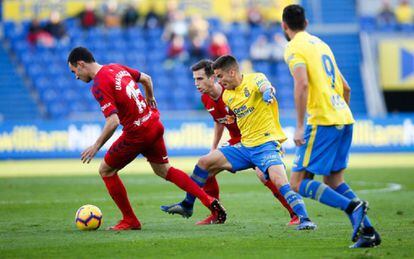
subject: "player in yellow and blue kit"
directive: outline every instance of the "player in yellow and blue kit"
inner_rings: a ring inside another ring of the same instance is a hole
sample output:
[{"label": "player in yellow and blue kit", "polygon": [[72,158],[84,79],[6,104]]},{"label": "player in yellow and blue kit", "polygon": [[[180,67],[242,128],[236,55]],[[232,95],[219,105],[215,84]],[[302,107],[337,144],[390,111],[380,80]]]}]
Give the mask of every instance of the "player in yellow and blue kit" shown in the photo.
[{"label": "player in yellow and blue kit", "polygon": [[[216,174],[223,170],[234,172],[257,167],[262,171],[266,179],[270,179],[284,197],[300,220],[297,230],[311,230],[317,227],[308,217],[304,203],[300,195],[292,191],[285,172],[285,168],[280,153],[281,143],[287,139],[282,130],[279,120],[278,106],[274,94],[274,89],[264,75],[260,73],[241,74],[236,59],[231,56],[220,56],[213,64],[214,73],[219,82],[225,89],[222,95],[222,99],[225,105],[233,111],[237,118],[237,124],[241,134],[241,143],[230,146],[225,146],[215,150],[210,153],[207,160],[199,161],[195,168],[191,177],[202,188],[208,177]],[[161,210],[171,213],[175,213],[187,216],[190,212],[182,202],[169,206],[164,206]]]},{"label": "player in yellow and blue kit", "polygon": [[[297,125],[294,137],[294,141],[297,146],[296,157],[292,170],[291,183],[293,189],[303,196],[317,200],[326,205],[343,210],[349,215],[353,228],[352,241],[356,242],[351,248],[370,247],[379,245],[381,241],[379,234],[376,232],[366,214],[368,208],[366,202],[360,200],[344,180],[344,170],[347,166],[350,146],[352,141],[352,132],[354,120],[349,107],[350,95],[350,89],[346,81],[340,72],[336,64],[335,58],[329,46],[318,38],[305,31],[307,24],[304,9],[298,5],[290,5],[284,9],[282,26],[286,37],[289,41],[285,51],[285,60],[294,78],[294,93],[297,116]],[[313,180],[314,174],[323,176],[324,183]],[[306,111],[308,115],[306,129],[304,123]]]},{"label": "player in yellow and blue kit", "polygon": [[285,168],[280,153],[281,143],[287,139],[282,129],[279,120],[279,114],[277,102],[274,96],[274,89],[264,75],[260,73],[241,74],[237,61],[234,57],[228,55],[219,57],[213,64],[214,73],[218,81],[225,89],[222,98],[227,107],[233,111],[237,118],[237,124],[241,133],[241,144],[237,145],[220,148],[218,152],[221,157],[221,167],[231,171],[239,171],[257,166],[265,175],[265,177],[273,182],[287,201],[300,220],[297,230],[311,229],[315,229],[316,225],[309,220],[303,200],[298,194],[292,191],[286,175]]}]

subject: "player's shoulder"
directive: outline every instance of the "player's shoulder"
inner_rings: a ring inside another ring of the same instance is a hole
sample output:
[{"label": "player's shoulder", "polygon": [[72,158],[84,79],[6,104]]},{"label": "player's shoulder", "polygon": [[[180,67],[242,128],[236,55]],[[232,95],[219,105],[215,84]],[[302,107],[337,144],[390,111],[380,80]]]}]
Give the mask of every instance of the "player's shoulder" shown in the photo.
[{"label": "player's shoulder", "polygon": [[268,82],[268,80],[265,74],[260,72],[256,72],[251,74],[250,75],[249,81],[253,84],[259,86],[263,84]]},{"label": "player's shoulder", "polygon": [[293,40],[289,42],[288,42],[286,46],[285,45],[284,56],[285,62],[289,63],[289,61],[293,59],[294,55],[298,53],[302,53],[303,49],[303,43],[298,40]]},{"label": "player's shoulder", "polygon": [[104,65],[105,66],[106,66],[108,70],[123,70],[124,66],[120,64],[116,63],[112,63]]},{"label": "player's shoulder", "polygon": [[112,74],[115,68],[114,64],[103,64],[101,68],[96,75],[99,78],[104,78],[109,75]]},{"label": "player's shoulder", "polygon": [[222,94],[222,98],[223,102],[227,103],[226,102],[230,95],[230,92],[233,90],[224,89]]},{"label": "player's shoulder", "polygon": [[247,73],[243,74],[244,79],[245,77],[246,82],[250,83],[255,82],[260,79],[266,77],[264,73],[260,72],[254,72],[250,73]]}]

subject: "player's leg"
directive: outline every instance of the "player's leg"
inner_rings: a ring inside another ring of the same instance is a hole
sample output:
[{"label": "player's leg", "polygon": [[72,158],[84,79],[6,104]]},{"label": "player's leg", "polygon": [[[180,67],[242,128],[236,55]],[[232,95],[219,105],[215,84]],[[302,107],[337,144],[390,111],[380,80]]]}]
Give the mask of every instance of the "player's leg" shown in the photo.
[{"label": "player's leg", "polygon": [[298,230],[311,229],[315,229],[316,225],[310,221],[303,200],[299,195],[292,191],[288,181],[285,169],[280,153],[280,144],[272,141],[273,142],[268,142],[256,147],[248,148],[250,157],[253,163],[263,172],[265,172],[266,179],[270,179],[279,190],[300,220],[300,224],[297,228]]},{"label": "player's leg", "polygon": [[[363,221],[363,227],[361,231],[361,236],[358,241],[353,247],[357,248],[358,247],[371,247],[380,245],[381,241],[381,238],[378,232],[376,231],[368,217],[369,216],[366,216]],[[337,185],[336,186],[335,191],[353,200],[360,200],[353,190],[350,187],[346,182],[342,181]],[[348,217],[353,224],[353,220],[351,216]],[[328,183],[326,184],[330,185],[332,184]],[[343,170],[340,172],[343,173]]]},{"label": "player's leg", "polygon": [[[345,181],[344,177],[345,169],[348,165],[349,152],[352,140],[353,129],[353,125],[346,125],[342,137],[341,144],[336,155],[334,164],[332,168],[333,171],[330,176],[324,177],[324,182],[340,194],[352,200],[358,201],[360,200],[355,193]],[[379,234],[374,228],[367,215],[363,220],[361,234],[362,234],[357,243],[355,243],[353,247],[371,247],[379,245],[381,243],[381,239]],[[353,217],[349,215],[350,220],[353,226],[355,224]]]},{"label": "player's leg", "polygon": [[308,128],[305,134],[305,138],[306,144],[300,147],[297,152],[297,158],[296,163],[292,169],[292,176],[291,181],[293,189],[304,197],[311,198],[331,207],[340,209],[351,215],[356,219],[356,223],[352,237],[354,239],[359,229],[359,225],[365,216],[366,212],[366,205],[364,202],[354,201],[338,193],[324,183],[305,177],[307,172],[328,176],[331,172],[335,157],[341,143],[341,138],[344,131],[344,127],[333,127],[313,126]]},{"label": "player's leg", "polygon": [[279,200],[279,201],[286,209],[289,212],[291,219],[288,225],[295,225],[299,224],[299,219],[294,212],[290,206],[287,202],[283,195],[282,196],[278,189],[273,183],[270,179],[266,179],[265,175],[263,173],[258,167],[255,168],[256,174],[259,179],[272,193],[275,198]]},{"label": "player's leg", "polygon": [[204,192],[187,174],[180,170],[173,167],[168,163],[161,163],[152,161],[152,157],[147,157],[154,172],[159,176],[173,183],[178,187],[183,190],[198,198],[201,202],[215,214],[217,219],[215,223],[224,223],[227,215],[225,209],[221,205],[218,200],[211,197]]},{"label": "player's leg", "polygon": [[299,230],[308,230],[316,229],[316,225],[312,222],[311,222],[307,213],[306,207],[303,200],[300,195],[294,192],[291,188],[287,178],[284,165],[271,165],[267,170],[270,179],[275,185],[286,200],[297,216],[299,217],[300,223],[297,228]]},{"label": "player's leg", "polygon": [[101,176],[110,195],[122,213],[123,219],[116,225],[109,228],[112,230],[119,230],[140,229],[141,225],[134,212],[130,204],[126,189],[122,181],[118,175],[118,171],[132,161],[139,153],[139,151],[131,149],[129,144],[125,145],[127,141],[122,135],[118,140],[114,142],[106,154],[104,159],[101,163],[99,170]]},{"label": "player's leg", "polygon": [[[210,183],[207,187],[214,193],[218,196],[218,186],[215,180],[215,174],[222,170],[221,168],[225,169],[230,167],[230,165],[224,156],[220,151],[216,150],[207,155],[200,158],[192,173],[191,178],[199,187],[204,188],[206,184]],[[178,214],[182,216],[187,218],[192,216],[193,210],[194,205],[196,197],[190,193],[186,193],[184,200],[178,203],[170,205],[165,205],[161,206],[161,210],[170,214]],[[208,170],[212,170],[210,174]],[[216,188],[213,186],[216,185]]]},{"label": "player's leg", "polygon": [[226,213],[224,209],[220,204],[219,201],[207,195],[187,174],[180,170],[171,166],[168,162],[168,157],[163,136],[164,128],[160,122],[153,125],[153,130],[154,136],[148,136],[147,140],[152,140],[150,148],[146,148],[142,154],[146,157],[155,173],[159,176],[173,183],[183,190],[200,199],[201,202],[213,212],[217,214],[217,223],[223,223],[226,219]]},{"label": "player's leg", "polygon": [[[208,155],[200,159],[193,173],[192,178],[196,181],[198,185],[203,186],[205,179],[209,175],[213,175],[223,170],[235,171],[250,168],[254,166],[246,156],[245,152],[240,144],[234,146],[227,146],[214,151]],[[171,214],[179,214],[183,216],[191,215],[195,197],[187,192],[185,199],[181,202],[170,205],[161,206],[161,210]],[[204,222],[212,222],[208,218]],[[203,222],[197,222],[201,224]]]},{"label": "player's leg", "polygon": [[[203,188],[208,182],[208,178],[213,178],[213,180],[210,180],[210,184],[208,188],[214,187],[214,182],[216,174],[223,170],[231,170],[231,164],[227,160],[223,153],[218,150],[216,150],[204,156],[199,159],[197,164],[194,169],[191,177],[197,184],[199,186]],[[192,194],[187,193],[185,198],[182,202],[182,205],[188,209],[193,209],[195,198]],[[218,190],[213,190],[213,192],[218,192]],[[219,186],[216,184],[217,188]]]},{"label": "player's leg", "polygon": [[[219,187],[215,175],[208,177],[205,185],[203,188],[204,191],[209,195],[219,200]],[[214,224],[218,221],[217,220],[216,214],[212,213],[202,220],[196,222],[196,225],[205,225]]]},{"label": "player's leg", "polygon": [[216,199],[220,200],[219,190],[219,186],[215,175],[208,177],[205,185],[203,188],[206,193],[212,197],[216,198]]}]

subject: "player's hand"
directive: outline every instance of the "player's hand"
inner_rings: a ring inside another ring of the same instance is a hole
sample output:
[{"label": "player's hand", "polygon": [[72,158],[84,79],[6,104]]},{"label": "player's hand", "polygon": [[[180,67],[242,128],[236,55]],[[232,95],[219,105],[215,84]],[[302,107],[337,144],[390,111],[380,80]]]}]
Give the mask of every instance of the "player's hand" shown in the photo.
[{"label": "player's hand", "polygon": [[153,98],[146,98],[146,100],[148,104],[151,108],[156,109],[157,107],[157,103],[155,99],[155,97],[151,97]]},{"label": "player's hand", "polygon": [[304,139],[304,128],[302,127],[297,127],[295,130],[294,137],[294,141],[296,146],[300,146],[305,144],[306,143]]},{"label": "player's hand", "polygon": [[275,98],[274,93],[274,91],[272,87],[267,89],[263,92],[262,96],[263,100],[264,101],[269,104],[273,102]]},{"label": "player's hand", "polygon": [[95,144],[85,149],[81,154],[81,161],[84,163],[90,163],[90,162],[99,150],[99,147]]}]

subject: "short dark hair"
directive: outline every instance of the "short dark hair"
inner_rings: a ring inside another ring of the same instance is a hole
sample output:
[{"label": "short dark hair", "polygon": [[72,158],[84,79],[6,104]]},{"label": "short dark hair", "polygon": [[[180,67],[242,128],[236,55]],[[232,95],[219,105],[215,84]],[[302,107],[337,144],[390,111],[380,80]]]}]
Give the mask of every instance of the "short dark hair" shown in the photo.
[{"label": "short dark hair", "polygon": [[193,72],[201,69],[204,69],[204,71],[207,77],[211,77],[214,73],[213,68],[212,69],[213,62],[212,61],[207,59],[203,59],[191,66],[191,69]]},{"label": "short dark hair", "polygon": [[238,68],[238,63],[235,57],[234,57],[230,55],[223,55],[216,59],[213,63],[213,69],[222,69],[227,70],[231,68]]},{"label": "short dark hair", "polygon": [[77,65],[77,61],[81,61],[81,60],[87,63],[91,63],[95,62],[94,56],[93,55],[87,48],[83,47],[75,47],[70,53],[68,57],[68,63],[72,64],[71,65],[76,67]]},{"label": "short dark hair", "polygon": [[295,4],[288,6],[284,8],[282,18],[283,20],[291,30],[296,31],[300,31],[305,30],[306,26],[306,20],[305,11],[303,7],[299,5]]}]

